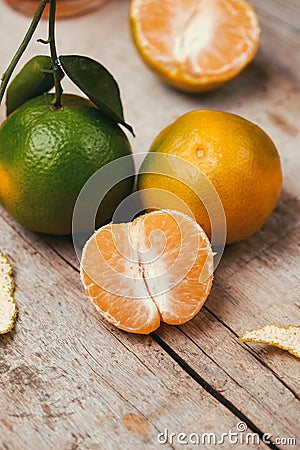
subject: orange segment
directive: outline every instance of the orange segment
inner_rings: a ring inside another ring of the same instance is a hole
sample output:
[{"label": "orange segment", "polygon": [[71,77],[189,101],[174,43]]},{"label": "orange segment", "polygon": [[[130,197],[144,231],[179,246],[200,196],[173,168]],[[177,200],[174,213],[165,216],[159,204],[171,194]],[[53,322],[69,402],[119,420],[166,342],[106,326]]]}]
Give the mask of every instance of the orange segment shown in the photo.
[{"label": "orange segment", "polygon": [[149,295],[144,282],[142,272],[138,262],[137,251],[131,244],[129,240],[129,224],[110,224],[99,229],[90,239],[85,246],[82,257],[81,274],[87,296],[92,300],[107,321],[120,328],[132,332],[149,333],[158,327],[160,323],[159,314]]},{"label": "orange segment", "polygon": [[[146,281],[153,300],[160,312],[162,321],[171,324],[182,324],[195,316],[202,306],[211,288],[213,268],[213,257],[209,241],[201,228],[195,221],[180,213],[167,214],[161,211],[148,214],[143,217],[146,239],[151,240],[154,248],[161,249],[165,241],[165,248],[162,254],[149,263],[145,263],[145,257],[141,256]],[[155,232],[157,236],[151,239]]]},{"label": "orange segment", "polygon": [[256,13],[251,5],[244,0],[132,0],[130,13],[132,34],[135,44],[146,64],[166,81],[179,88],[192,91],[208,90],[217,87],[238,74],[255,56],[259,43],[260,29]]},{"label": "orange segment", "polygon": [[81,264],[81,276],[86,292],[105,319],[119,328],[130,332],[141,333],[149,333],[157,329],[161,321],[173,324],[181,324],[191,319],[200,310],[210,291],[213,277],[213,255],[209,241],[201,227],[191,218],[175,211],[154,211],[137,218],[129,224],[110,224],[99,229],[89,240],[84,247]]}]

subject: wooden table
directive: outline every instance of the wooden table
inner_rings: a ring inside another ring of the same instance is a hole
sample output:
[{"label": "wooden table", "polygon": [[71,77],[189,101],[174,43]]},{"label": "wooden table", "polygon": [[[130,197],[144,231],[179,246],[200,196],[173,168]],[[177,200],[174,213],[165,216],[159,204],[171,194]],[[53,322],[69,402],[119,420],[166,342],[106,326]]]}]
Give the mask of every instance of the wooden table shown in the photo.
[{"label": "wooden table", "polygon": [[[247,433],[257,433],[253,446],[241,441],[237,444],[225,437],[221,448],[300,449],[300,363],[295,357],[279,349],[238,343],[238,336],[245,331],[269,323],[300,324],[300,247],[299,159],[300,77],[300,0],[254,0],[262,26],[261,46],[257,58],[240,76],[219,91],[210,94],[189,96],[175,92],[164,85],[145,67],[137,55],[130,38],[127,20],[129,1],[115,0],[93,14],[59,23],[57,29],[59,52],[86,54],[103,62],[114,74],[120,84],[127,121],[135,126],[137,138],[131,139],[134,152],[145,152],[160,129],[188,110],[206,108],[235,112],[261,125],[274,139],[281,154],[284,173],[284,189],[277,209],[262,230],[249,240],[228,247],[217,270],[213,290],[204,307],[194,320],[180,327],[164,326],[150,336],[128,335],[103,322],[92,305],[86,301],[79,278],[77,261],[70,240],[33,234],[20,226],[1,208],[0,213],[0,247],[12,260],[16,278],[16,297],[20,313],[14,332],[0,337],[0,382],[1,389],[0,430],[0,448],[4,450],[101,449],[218,448],[209,444],[209,436],[202,446],[179,444],[177,435],[184,433],[193,440],[205,433],[215,433],[217,439],[230,430],[245,438]],[[5,69],[27,27],[28,19],[13,12],[1,1],[0,14],[1,70]],[[160,444],[157,437],[166,431],[176,434],[172,443]],[[23,58],[23,62],[34,54],[45,51],[41,44],[34,43]],[[44,22],[35,36],[45,38],[47,34]],[[296,438],[298,443],[285,444],[284,438]],[[65,82],[65,90],[76,92],[71,83]]]}]

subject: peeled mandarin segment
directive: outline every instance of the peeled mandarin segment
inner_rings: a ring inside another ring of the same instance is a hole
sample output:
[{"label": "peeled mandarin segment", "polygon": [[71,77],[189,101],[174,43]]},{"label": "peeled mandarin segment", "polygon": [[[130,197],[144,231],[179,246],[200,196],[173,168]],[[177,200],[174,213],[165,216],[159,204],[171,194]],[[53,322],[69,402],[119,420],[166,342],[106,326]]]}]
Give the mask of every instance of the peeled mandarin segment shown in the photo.
[{"label": "peeled mandarin segment", "polygon": [[141,270],[139,266],[137,252],[129,241],[128,224],[111,224],[99,229],[86,244],[83,252],[81,270],[82,281],[85,287],[86,293],[106,320],[119,328],[132,332],[141,333],[148,333],[156,329],[160,323],[159,315],[157,309],[150,298],[143,279]]},{"label": "peeled mandarin segment", "polygon": [[13,295],[14,291],[14,280],[12,274],[12,267],[7,257],[0,251],[0,334],[5,334],[12,330],[14,325],[17,314],[17,307],[16,302]]},{"label": "peeled mandarin segment", "polygon": [[176,211],[155,211],[139,217],[129,224],[110,224],[98,230],[85,245],[81,263],[81,276],[87,296],[91,299],[104,318],[119,328],[131,332],[147,334],[157,329],[161,321],[173,324],[180,324],[189,320],[200,310],[210,291],[213,277],[213,256],[208,239],[199,225],[192,219]]},{"label": "peeled mandarin segment", "polygon": [[158,1],[154,0],[132,0],[130,13],[133,38],[140,53],[145,62],[167,81],[179,88],[198,91],[214,88],[235,76],[253,59],[257,51],[260,33],[260,29],[256,13],[251,5],[246,0],[162,0]]},{"label": "peeled mandarin segment", "polygon": [[[194,220],[178,212],[173,211],[168,214],[164,212],[154,212],[144,216],[145,234],[150,241],[153,233],[153,229],[160,232],[157,237],[165,238],[165,249],[161,257],[155,259],[149,264],[143,263],[145,278],[153,300],[159,309],[162,321],[171,324],[182,324],[191,319],[201,308],[210,292],[213,275],[213,255],[209,241],[202,229]],[[163,246],[153,239],[152,243],[158,247]]]},{"label": "peeled mandarin segment", "polygon": [[273,324],[262,327],[259,329],[247,332],[239,338],[241,342],[246,342],[266,344],[275,346],[288,351],[300,359],[300,326],[294,326],[290,325],[286,326],[280,326]]},{"label": "peeled mandarin segment", "polygon": [[105,291],[98,289],[93,292],[89,289],[87,293],[93,300],[96,307],[107,321],[119,328],[129,332],[147,334],[157,329],[161,323],[157,309],[150,298],[140,299],[142,298],[124,297],[124,298],[117,295],[111,294]]},{"label": "peeled mandarin segment", "polygon": [[199,282],[201,279],[201,272],[198,267],[203,267],[204,264],[212,264],[212,257],[208,260],[202,260],[198,257],[193,268],[186,279],[184,279],[181,283],[174,287],[166,294],[155,296],[153,298],[157,305],[160,311],[162,321],[170,324],[177,325],[185,323],[194,317],[199,311],[203,305],[211,289],[213,276],[211,276],[203,283]]}]

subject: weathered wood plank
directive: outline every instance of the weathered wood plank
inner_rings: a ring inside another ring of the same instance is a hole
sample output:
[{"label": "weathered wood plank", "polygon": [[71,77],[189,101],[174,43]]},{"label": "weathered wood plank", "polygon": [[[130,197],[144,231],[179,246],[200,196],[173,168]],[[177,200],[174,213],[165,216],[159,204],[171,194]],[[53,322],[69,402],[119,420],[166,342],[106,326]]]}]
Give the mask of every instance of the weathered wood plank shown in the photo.
[{"label": "weathered wood plank", "polygon": [[[235,264],[231,265],[231,258],[229,252],[224,258],[216,277],[216,283],[221,296],[212,297],[206,306],[221,318],[220,319],[239,335],[247,330],[260,327],[264,324],[275,323],[283,325],[293,324],[297,325],[300,323],[299,292],[300,279],[299,275],[300,255],[299,239],[300,235],[300,227],[292,233],[278,242],[247,264],[241,264],[239,270]],[[291,388],[300,393],[299,363],[295,358],[291,358],[282,351],[271,348],[250,346]]]},{"label": "weathered wood plank", "polygon": [[[102,10],[92,15],[58,24],[58,45],[61,53],[75,52],[90,55],[106,64],[120,83],[128,121],[135,125],[137,139],[132,141],[135,152],[146,151],[158,131],[185,111],[198,108],[213,108],[234,112],[258,123],[273,137],[281,153],[285,175],[285,193],[277,210],[263,230],[251,239],[228,248],[216,276],[215,286],[205,309],[190,323],[180,328],[162,327],[159,334],[191,367],[256,423],[260,422],[266,432],[282,433],[285,429],[292,433],[298,420],[297,405],[292,390],[299,394],[299,365],[296,359],[280,350],[238,344],[236,336],[249,327],[256,327],[266,321],[298,320],[299,266],[299,204],[295,197],[300,195],[298,146],[300,106],[299,11],[299,0],[253,1],[258,11],[263,29],[261,47],[257,58],[242,74],[219,91],[201,96],[185,96],[167,88],[145,67],[137,55],[130,39],[127,18],[128,1],[112,1]],[[0,414],[2,437],[9,450],[23,448],[30,442],[30,448],[63,448],[98,449],[105,441],[105,448],[139,448],[157,448],[154,435],[166,425],[173,431],[209,431],[233,428],[238,420],[220,405],[179,368],[151,338],[128,336],[102,323],[93,308],[84,302],[78,276],[34,234],[21,229],[4,213],[5,223],[0,220],[0,245],[12,255],[17,275],[21,313],[16,333],[2,339],[1,379],[5,384],[0,398],[7,408]],[[29,21],[0,4],[0,33],[6,41],[1,57],[3,64],[7,64]],[[46,241],[73,266],[78,265],[71,245],[64,240],[46,237]],[[22,61],[41,51],[41,44],[34,44]],[[75,39],[79,27],[88,31],[84,39]],[[42,23],[38,37],[46,36],[46,24]],[[70,83],[65,82],[66,91],[77,92]],[[272,407],[276,411],[279,423],[275,423]],[[16,227],[17,233],[7,226],[7,222]],[[7,29],[15,38],[7,40]],[[4,117],[3,106],[0,113]]]},{"label": "weathered wood plank", "polygon": [[[174,433],[215,432],[219,434],[235,427],[239,420],[192,379],[148,336],[127,335],[102,322],[94,308],[84,297],[78,274],[33,233],[15,231],[9,224],[14,221],[1,210],[0,225],[0,247],[10,255],[16,275],[16,294],[20,315],[15,332],[0,339],[1,354],[0,376],[1,384],[0,399],[2,406],[0,413],[0,426],[3,431],[0,436],[0,446],[11,450],[25,448],[39,449],[60,448],[68,449],[121,448],[161,448],[156,439],[157,434],[167,428]],[[16,230],[23,229],[16,223]],[[174,444],[174,448],[180,448],[180,444]]]},{"label": "weathered wood plank", "polygon": [[[294,234],[300,224],[299,203],[295,196],[300,193],[298,178],[299,159],[295,161],[298,149],[299,123],[293,119],[300,116],[298,54],[299,36],[282,19],[272,20],[274,5],[272,11],[264,4],[264,9],[260,8],[262,2],[255,2],[259,13],[263,29],[261,49],[256,60],[242,75],[219,91],[197,99],[201,106],[231,110],[251,118],[264,127],[274,138],[282,155],[285,174],[285,191],[277,209],[264,228],[252,238],[244,242],[227,248],[224,258],[216,276],[215,288],[206,305],[232,332],[228,331],[206,311],[181,329],[187,334],[185,338],[169,327],[162,327],[158,334],[189,364],[205,379],[210,379],[213,386],[241,408],[251,418],[255,418],[265,426],[269,432],[279,436],[286,428],[292,436],[296,431],[299,420],[299,405],[293,393],[300,394],[298,361],[281,350],[249,345],[250,352],[237,341],[237,335],[242,333],[246,327],[256,327],[270,321],[295,320],[300,322],[297,306],[299,279],[296,273],[299,263],[294,244],[299,236]],[[58,243],[50,238],[47,242],[56,248],[63,256],[76,265],[71,247],[62,242]],[[288,247],[284,252],[275,250],[282,239],[288,239]],[[196,106],[195,98],[188,100],[184,98],[180,105]],[[257,292],[257,283],[261,283],[262,277],[264,285]],[[279,258],[277,265],[273,268],[273,258]],[[283,299],[284,290],[288,293],[289,299]],[[295,255],[289,260],[289,253],[293,249]],[[175,93],[173,99],[170,105],[176,111],[174,104]],[[277,421],[274,411],[281,417]],[[224,342],[228,343],[228,349],[224,348]],[[156,102],[155,93],[151,102]],[[202,352],[200,360],[198,347]],[[287,387],[282,384],[279,379],[283,380]],[[293,67],[289,65],[293,58]],[[223,393],[222,382],[225,386]]]},{"label": "weathered wood plank", "polygon": [[260,15],[264,18],[263,12],[271,17],[271,20],[274,24],[274,18],[282,22],[284,27],[291,33],[295,33],[297,29],[300,32],[300,8],[298,0],[289,0],[288,3],[284,0],[269,0],[265,1],[255,0],[251,0],[251,2],[256,8]]},{"label": "weathered wood plank", "polygon": [[[290,214],[286,204],[280,206],[261,234],[277,238],[262,250],[256,243],[256,238],[252,238],[253,247],[245,242],[228,248],[216,274],[215,286],[203,310],[194,320],[180,328],[185,335],[184,339],[167,327],[161,327],[159,334],[178,354],[202,376],[211,380],[212,385],[233,402],[239,402],[241,411],[246,410],[249,418],[256,417],[273,436],[295,436],[299,442],[300,386],[299,360],[281,350],[264,346],[247,345],[252,354],[246,353],[236,338],[245,330],[258,327],[266,323],[293,324],[300,324],[299,296],[300,274],[300,240],[299,201],[289,202]],[[280,214],[285,211],[287,215],[285,225],[281,231]],[[249,246],[251,252],[245,260],[241,256]],[[204,353],[200,359],[196,349],[201,349]],[[219,371],[215,369],[214,363],[219,367]],[[213,311],[214,317],[208,312]]]},{"label": "weathered wood plank", "polygon": [[[287,195],[283,195],[278,207],[263,229],[249,240],[227,247],[224,257],[216,274],[215,290],[219,295],[211,295],[206,305],[212,312],[238,335],[250,327],[255,328],[266,323],[277,321],[283,324],[287,321],[295,324],[300,323],[299,294],[299,241],[298,236],[300,224],[300,202]],[[296,392],[300,392],[299,378],[295,370],[297,363],[293,357],[286,357],[285,353],[277,349],[265,349],[260,355],[265,359],[266,355],[271,355],[270,362],[275,355],[280,355],[286,363],[278,365],[276,357],[271,367],[278,376],[282,376],[286,383]],[[45,240],[73,265],[78,268],[78,262],[70,242],[46,236]],[[264,283],[261,288],[258,286],[262,278]],[[261,347],[253,346],[253,351]]]},{"label": "weathered wood plank", "polygon": [[[235,335],[227,329],[206,310],[204,309],[195,319],[189,323],[180,327],[181,333],[164,325],[159,329],[158,334],[164,341],[202,377],[210,382],[211,386],[239,408],[239,410],[258,426],[274,437],[287,436],[300,440],[299,429],[300,411],[299,398],[284,385],[276,373],[272,372],[239,344]],[[294,376],[297,377],[297,361],[291,361],[290,364],[294,363]],[[212,293],[212,297],[216,296],[220,302],[221,297],[217,290]],[[281,366],[285,365],[285,354],[281,359]]]},{"label": "weathered wood plank", "polygon": [[[228,329],[209,312],[210,307],[223,321],[222,310],[227,311],[228,302],[233,302],[232,307],[229,306],[229,317],[226,322],[231,325],[234,321],[232,316],[241,316],[242,320],[248,325],[258,320],[257,311],[249,314],[248,309],[252,299],[248,299],[244,305],[240,306],[240,296],[235,296],[231,300],[231,281],[224,276],[222,269],[224,261],[218,271],[226,280],[219,281],[218,274],[216,285],[207,302],[207,307],[191,322],[181,327],[184,336],[174,327],[163,326],[158,331],[158,335],[205,380],[216,390],[232,403],[256,425],[263,424],[263,429],[275,437],[287,436],[300,438],[298,434],[298,424],[300,420],[299,393],[300,395],[298,360],[282,351],[267,349],[263,354],[279,353],[281,358],[276,357],[271,361],[264,361],[264,357],[257,359],[253,353],[260,355],[260,350],[256,348],[250,353],[246,347],[239,343],[236,334]],[[58,249],[67,259],[71,249],[64,250],[61,245]],[[54,246],[56,241],[47,239]],[[272,371],[268,368],[267,363],[272,367]],[[266,363],[261,365],[260,359]],[[236,266],[239,262],[235,257]],[[73,264],[77,263],[73,258]],[[294,264],[295,270],[298,265]],[[254,305],[257,299],[255,296]],[[272,354],[269,359],[272,360]]]}]

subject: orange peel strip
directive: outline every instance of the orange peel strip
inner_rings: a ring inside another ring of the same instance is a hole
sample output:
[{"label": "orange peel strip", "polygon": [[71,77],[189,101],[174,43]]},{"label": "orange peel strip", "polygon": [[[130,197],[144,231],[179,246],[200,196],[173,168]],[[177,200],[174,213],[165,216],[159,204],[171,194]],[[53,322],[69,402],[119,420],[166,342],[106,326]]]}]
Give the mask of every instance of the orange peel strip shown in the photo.
[{"label": "orange peel strip", "polygon": [[7,256],[3,254],[0,249],[0,334],[4,334],[9,332],[13,329],[14,325],[17,315],[17,305],[14,296],[14,287],[15,289],[14,281],[11,264]]},{"label": "orange peel strip", "polygon": [[278,347],[289,352],[298,358],[300,358],[300,326],[294,326],[290,325],[286,326],[279,326],[275,324],[271,324],[262,327],[256,330],[253,330],[245,333],[238,339],[242,342],[246,342],[266,344]]}]

